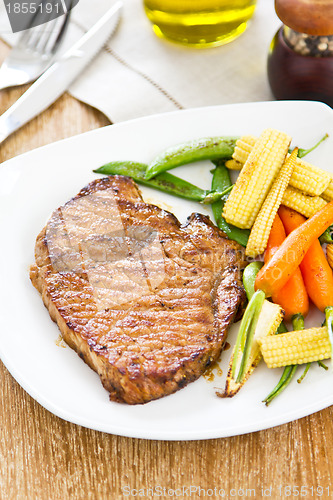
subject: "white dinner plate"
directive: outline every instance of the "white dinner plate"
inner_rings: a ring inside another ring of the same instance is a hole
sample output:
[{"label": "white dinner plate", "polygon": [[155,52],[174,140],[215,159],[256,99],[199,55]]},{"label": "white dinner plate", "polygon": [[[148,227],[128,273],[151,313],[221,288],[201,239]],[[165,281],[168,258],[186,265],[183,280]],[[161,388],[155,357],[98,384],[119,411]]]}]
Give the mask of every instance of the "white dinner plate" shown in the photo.
[{"label": "white dinner plate", "polygon": [[[203,377],[174,394],[144,405],[132,406],[111,402],[97,375],[68,347],[63,347],[59,341],[59,330],[51,320],[39,294],[29,280],[29,267],[34,261],[35,239],[53,210],[68,200],[84,186],[97,177],[92,170],[111,160],[129,160],[148,162],[164,148],[191,139],[206,136],[251,134],[259,135],[264,128],[273,127],[284,131],[292,136],[294,145],[310,147],[326,133],[331,136],[307,157],[308,161],[333,172],[333,110],[324,104],[312,102],[291,101],[252,103],[194,109],[153,116],[103,128],[40,148],[5,162],[0,168],[0,224],[2,237],[1,256],[1,301],[0,357],[20,385],[43,406],[56,415],[71,422],[97,430],[130,437],[166,440],[188,440],[225,437],[264,429],[291,421],[325,408],[333,403],[333,371],[325,371],[314,363],[301,385],[294,381],[268,408],[261,402],[279,380],[282,370],[268,370],[263,361],[241,391],[233,399],[220,399],[215,394],[215,387],[223,388],[231,350],[223,352],[221,365],[223,376],[216,374],[213,382]],[[182,222],[194,211],[209,212],[206,207],[145,188],[143,192],[145,199],[173,211]],[[207,161],[175,169],[174,173],[204,188],[210,187],[212,165]],[[312,316],[307,319],[307,325],[318,324],[321,318]],[[228,341],[233,343],[236,327],[232,328]]]}]

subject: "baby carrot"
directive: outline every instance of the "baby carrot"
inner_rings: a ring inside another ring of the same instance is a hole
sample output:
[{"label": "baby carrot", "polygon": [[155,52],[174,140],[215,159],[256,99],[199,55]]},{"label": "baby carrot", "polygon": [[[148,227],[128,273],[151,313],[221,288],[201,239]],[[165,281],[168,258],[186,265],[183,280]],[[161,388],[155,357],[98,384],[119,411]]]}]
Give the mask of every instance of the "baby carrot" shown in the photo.
[{"label": "baby carrot", "polygon": [[[272,300],[282,306],[285,311],[285,318],[292,321],[294,330],[304,329],[304,317],[308,314],[309,308],[309,299],[299,266],[280,291],[273,293]],[[281,219],[277,213],[273,224],[264,258],[267,263],[283,242],[286,237],[286,232]],[[273,399],[279,395],[290,383],[297,369],[297,366],[286,366],[278,383],[268,396],[264,400],[265,404],[269,405]]]},{"label": "baby carrot", "polygon": [[[323,312],[325,312],[326,320],[331,348],[331,357],[333,362],[333,274],[325,256],[324,252],[318,239],[314,239],[300,264],[300,267],[309,296],[314,304]],[[279,213],[287,232],[290,232],[290,236],[304,226],[308,222],[298,213],[285,207],[280,207]]]},{"label": "baby carrot", "polygon": [[[273,302],[281,305],[285,312],[285,319],[290,321],[295,314],[300,314],[304,317],[308,314],[309,306],[309,301],[307,293],[299,266],[290,277],[286,284],[279,291],[272,293],[272,298]],[[264,257],[264,262],[267,263],[282,244],[286,237],[285,229],[279,215],[277,214],[273,223]]]},{"label": "baby carrot", "polygon": [[290,233],[276,252],[258,274],[255,285],[256,289],[263,290],[268,298],[277,292],[285,285],[290,277],[295,271],[301,262],[313,242],[324,232],[327,227],[333,223],[333,201],[331,201],[309,219],[300,226]]},{"label": "baby carrot", "polygon": [[[308,295],[314,304],[324,313],[327,306],[333,306],[333,273],[328,263],[324,252],[318,239],[315,239],[300,264],[300,267]],[[302,215],[295,211],[286,207],[281,206],[279,210],[279,214],[288,235],[307,221]]]}]

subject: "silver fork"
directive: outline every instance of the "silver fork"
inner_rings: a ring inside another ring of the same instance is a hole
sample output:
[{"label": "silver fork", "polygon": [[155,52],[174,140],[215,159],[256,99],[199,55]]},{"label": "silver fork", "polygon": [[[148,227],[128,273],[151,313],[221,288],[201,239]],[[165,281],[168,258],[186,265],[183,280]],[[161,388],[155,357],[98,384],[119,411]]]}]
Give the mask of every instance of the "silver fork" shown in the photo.
[{"label": "silver fork", "polygon": [[[66,10],[65,14],[53,20],[50,20],[51,12],[45,6],[51,4],[50,0],[41,0],[40,5],[46,8],[41,7],[41,13],[37,19],[43,24],[25,30],[20,37],[17,44],[11,51],[0,67],[0,90],[13,86],[22,85],[30,82],[38,78],[52,63],[55,55],[58,50],[68,25],[71,9]],[[37,21],[35,15],[30,21],[30,26]]]}]

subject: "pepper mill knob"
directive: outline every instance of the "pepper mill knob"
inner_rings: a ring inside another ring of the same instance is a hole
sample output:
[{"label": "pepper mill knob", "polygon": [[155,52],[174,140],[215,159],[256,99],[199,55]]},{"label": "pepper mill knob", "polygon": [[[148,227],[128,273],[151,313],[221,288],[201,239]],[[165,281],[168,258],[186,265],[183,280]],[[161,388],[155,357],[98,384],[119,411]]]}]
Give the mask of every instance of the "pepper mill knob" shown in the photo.
[{"label": "pepper mill knob", "polygon": [[293,30],[311,35],[333,35],[333,0],[275,0],[275,6],[276,14],[284,24]]},{"label": "pepper mill knob", "polygon": [[269,82],[275,99],[306,99],[322,101],[333,107],[333,0],[275,0],[275,10],[283,25],[278,31],[272,41],[268,57],[267,68]]}]

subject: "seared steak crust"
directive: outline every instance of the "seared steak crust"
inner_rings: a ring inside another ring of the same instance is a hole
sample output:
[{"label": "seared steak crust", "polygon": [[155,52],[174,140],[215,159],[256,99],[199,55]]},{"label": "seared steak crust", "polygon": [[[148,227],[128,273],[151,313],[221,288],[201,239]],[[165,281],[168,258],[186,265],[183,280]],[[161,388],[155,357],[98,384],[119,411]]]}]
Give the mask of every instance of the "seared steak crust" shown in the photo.
[{"label": "seared steak crust", "polygon": [[[86,187],[72,200],[56,211],[37,238],[35,252],[36,264],[31,267],[30,276],[33,284],[39,290],[52,319],[57,322],[65,340],[100,377],[112,400],[131,404],[144,403],[172,393],[198,378],[212,362],[219,357],[230,325],[245,295],[239,277],[244,264],[243,249],[234,242],[226,239],[223,233],[210,222],[209,217],[193,213],[183,227],[171,213],[143,201],[136,185],[129,177],[113,176],[94,181]],[[101,223],[104,204],[111,198],[122,226],[117,226],[110,235],[98,230],[95,216],[89,217],[89,194],[98,196],[97,208],[99,224],[107,224],[108,208]],[[83,229],[89,235],[82,244],[77,240]],[[77,221],[73,223],[73,207],[79,211]]]}]

